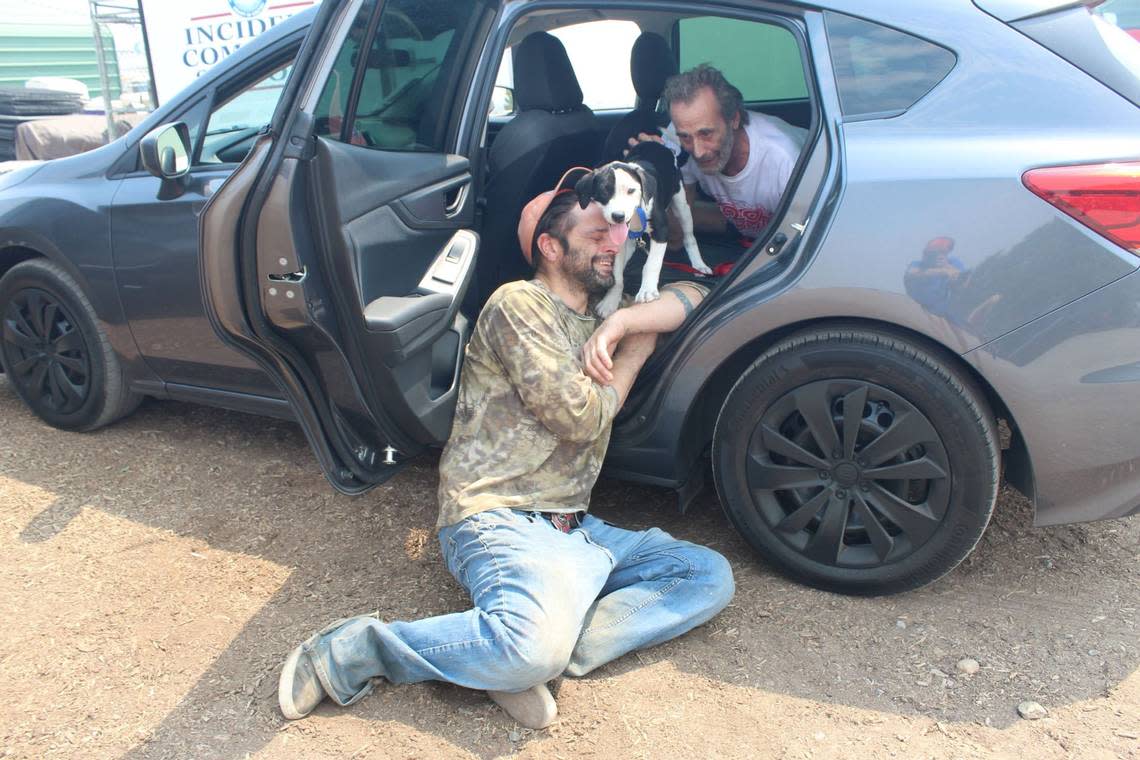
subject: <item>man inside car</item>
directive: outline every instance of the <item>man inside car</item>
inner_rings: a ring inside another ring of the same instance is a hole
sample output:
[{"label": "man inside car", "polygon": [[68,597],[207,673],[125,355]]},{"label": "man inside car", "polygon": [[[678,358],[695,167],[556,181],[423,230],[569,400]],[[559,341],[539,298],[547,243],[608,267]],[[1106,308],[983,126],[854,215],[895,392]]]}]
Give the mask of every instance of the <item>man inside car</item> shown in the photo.
[{"label": "man inside car", "polygon": [[[776,210],[806,139],[806,131],[773,116],[745,109],[740,90],[728,82],[719,70],[707,64],[701,65],[672,77],[667,82],[661,98],[668,104],[672,130],[690,159],[680,167],[686,195],[693,212],[694,228],[698,233],[753,239],[759,236]],[[670,248],[679,248],[683,242],[679,226],[671,219]],[[663,140],[660,136],[643,133],[629,141],[631,146],[640,140]],[[698,188],[710,200],[698,199]]]},{"label": "man inside car", "polygon": [[370,615],[336,621],[298,646],[287,659],[279,683],[279,704],[287,719],[307,716],[326,696],[340,705],[350,705],[368,693],[375,677],[398,683],[440,680],[484,691],[524,727],[543,728],[556,717],[556,704],[545,683],[561,675],[580,676],[626,653],[669,640],[710,619],[728,604],[735,588],[729,563],[713,550],[675,539],[662,530],[626,531],[587,514],[589,496],[600,471],[614,418],[661,333],[675,330],[705,295],[701,286],[680,282],[663,287],[660,300],[620,309],[599,326],[589,307],[611,286],[617,249],[597,203],[581,209],[572,188],[585,170],[571,170],[554,190],[536,197],[524,209],[518,230],[521,247],[536,270],[533,279],[500,286],[482,309],[466,354],[453,429],[440,461],[439,537],[446,567],[471,596],[473,609],[410,622],[383,622]]}]

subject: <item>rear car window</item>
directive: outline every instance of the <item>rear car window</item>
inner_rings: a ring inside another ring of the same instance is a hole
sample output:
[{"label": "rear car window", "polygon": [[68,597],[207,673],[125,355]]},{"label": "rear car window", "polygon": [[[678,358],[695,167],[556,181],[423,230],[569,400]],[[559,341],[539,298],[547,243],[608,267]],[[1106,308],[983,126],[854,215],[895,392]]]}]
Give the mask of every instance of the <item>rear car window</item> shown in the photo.
[{"label": "rear car window", "polygon": [[1083,7],[1072,8],[1027,19],[1013,23],[1014,27],[1135,104],[1140,107],[1140,4],[1134,0],[1122,1],[1104,3],[1093,10]]},{"label": "rear car window", "polygon": [[746,103],[807,99],[808,95],[800,49],[795,36],[785,28],[772,24],[719,17],[691,17],[679,20],[676,28],[680,70],[686,71],[702,63],[710,63],[720,69],[728,81],[740,90]]},{"label": "rear car window", "polygon": [[[614,63],[630,61],[632,48],[641,30],[634,22],[621,20],[600,20],[551,29],[550,33],[563,43],[583,94],[583,103],[592,110],[632,109],[636,104],[636,94],[628,73],[628,63],[624,69]],[[496,79],[496,97],[503,97],[506,90],[514,91],[512,48],[505,51]],[[516,111],[512,101],[492,104],[492,115],[504,115]]]},{"label": "rear car window", "polygon": [[956,57],[951,51],[921,38],[867,21],[832,12],[825,12],[824,17],[842,111],[846,118],[870,118],[894,116],[904,112],[936,86],[950,71],[956,63]]}]

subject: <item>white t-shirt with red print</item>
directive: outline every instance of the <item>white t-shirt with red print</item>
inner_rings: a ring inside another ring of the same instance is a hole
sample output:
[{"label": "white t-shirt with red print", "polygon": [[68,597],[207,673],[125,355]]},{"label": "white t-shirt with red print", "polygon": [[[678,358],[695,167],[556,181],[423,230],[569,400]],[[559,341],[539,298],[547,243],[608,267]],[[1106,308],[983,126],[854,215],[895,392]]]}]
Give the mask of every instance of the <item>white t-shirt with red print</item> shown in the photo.
[{"label": "white t-shirt with red print", "polygon": [[689,160],[682,168],[682,179],[686,185],[699,184],[702,190],[715,199],[723,215],[744,235],[752,238],[757,237],[768,222],[778,205],[806,139],[807,131],[773,116],[749,111],[749,122],[745,127],[749,140],[749,157],[743,170],[731,177],[721,173],[711,175],[701,172],[695,161]]}]

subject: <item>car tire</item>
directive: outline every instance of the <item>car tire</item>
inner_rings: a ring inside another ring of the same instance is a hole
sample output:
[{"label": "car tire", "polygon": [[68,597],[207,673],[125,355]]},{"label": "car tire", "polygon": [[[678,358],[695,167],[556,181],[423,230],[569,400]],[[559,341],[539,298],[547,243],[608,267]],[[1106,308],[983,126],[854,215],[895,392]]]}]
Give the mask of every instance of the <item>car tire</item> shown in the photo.
[{"label": "car tire", "polygon": [[134,410],[142,397],[129,391],[119,359],[99,325],[94,309],[75,279],[58,265],[46,259],[38,258],[21,262],[10,269],[0,281],[0,363],[16,392],[35,414],[52,426],[66,430],[89,431],[106,425]]},{"label": "car tire", "polygon": [[972,551],[987,525],[996,500],[1000,467],[998,436],[987,402],[973,381],[935,351],[885,329],[817,329],[785,338],[756,360],[732,387],[717,419],[712,451],[715,483],[726,515],[755,551],[790,576],[809,585],[845,594],[872,595],[899,593],[931,583],[953,569]]}]

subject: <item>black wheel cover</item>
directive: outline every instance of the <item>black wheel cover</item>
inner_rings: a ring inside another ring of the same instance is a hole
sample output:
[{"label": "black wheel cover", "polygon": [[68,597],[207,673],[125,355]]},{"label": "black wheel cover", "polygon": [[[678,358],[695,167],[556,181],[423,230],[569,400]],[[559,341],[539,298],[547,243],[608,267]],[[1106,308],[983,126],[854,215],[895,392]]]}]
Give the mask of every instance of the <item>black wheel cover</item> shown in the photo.
[{"label": "black wheel cover", "polygon": [[1,350],[12,381],[29,402],[55,414],[72,414],[81,409],[90,397],[92,388],[92,373],[90,348],[69,308],[57,298],[43,289],[31,287],[17,291],[7,305],[3,317]]},{"label": "black wheel cover", "polygon": [[840,568],[871,568],[904,559],[934,535],[946,515],[950,497],[950,463],[943,443],[929,420],[911,403],[881,385],[853,379],[828,379],[806,383],[782,396],[763,413],[749,440],[745,475],[755,512],[743,519],[760,521],[794,551],[815,562]]}]

